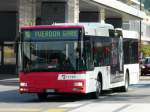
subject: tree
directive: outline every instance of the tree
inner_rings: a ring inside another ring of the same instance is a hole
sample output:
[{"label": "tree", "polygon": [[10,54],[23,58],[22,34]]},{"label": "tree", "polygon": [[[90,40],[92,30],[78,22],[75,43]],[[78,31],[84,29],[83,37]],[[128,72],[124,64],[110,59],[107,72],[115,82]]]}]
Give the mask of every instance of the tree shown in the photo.
[{"label": "tree", "polygon": [[142,45],[142,49],[141,50],[143,54],[144,57],[149,56],[150,56],[150,45]]}]

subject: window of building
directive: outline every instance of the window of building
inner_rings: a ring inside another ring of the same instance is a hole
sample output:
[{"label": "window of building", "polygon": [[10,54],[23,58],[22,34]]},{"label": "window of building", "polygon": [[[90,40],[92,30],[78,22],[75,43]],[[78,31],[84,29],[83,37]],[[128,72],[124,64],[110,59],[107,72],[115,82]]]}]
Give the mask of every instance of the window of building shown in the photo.
[{"label": "window of building", "polygon": [[2,46],[0,46],[0,66],[2,63]]},{"label": "window of building", "polygon": [[4,64],[16,64],[16,58],[15,47],[13,42],[4,42],[4,49],[3,47],[4,51]]}]

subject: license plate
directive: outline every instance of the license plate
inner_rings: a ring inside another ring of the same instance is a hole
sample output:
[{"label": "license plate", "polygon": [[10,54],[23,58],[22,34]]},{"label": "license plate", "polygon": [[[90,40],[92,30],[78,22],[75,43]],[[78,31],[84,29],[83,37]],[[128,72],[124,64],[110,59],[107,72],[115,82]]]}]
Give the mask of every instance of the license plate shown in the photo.
[{"label": "license plate", "polygon": [[56,91],[53,89],[47,89],[46,92],[49,93],[54,93]]}]

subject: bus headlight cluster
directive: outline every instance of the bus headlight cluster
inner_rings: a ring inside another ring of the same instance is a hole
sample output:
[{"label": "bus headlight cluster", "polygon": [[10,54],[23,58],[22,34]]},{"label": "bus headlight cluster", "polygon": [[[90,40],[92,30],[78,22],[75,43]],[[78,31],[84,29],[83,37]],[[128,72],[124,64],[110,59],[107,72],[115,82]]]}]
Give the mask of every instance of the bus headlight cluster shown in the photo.
[{"label": "bus headlight cluster", "polygon": [[83,83],[81,82],[74,82],[74,86],[83,86]]},{"label": "bus headlight cluster", "polygon": [[21,82],[20,85],[20,86],[25,87],[29,85],[25,82]]},{"label": "bus headlight cluster", "polygon": [[147,67],[143,66],[141,67],[144,69]]}]

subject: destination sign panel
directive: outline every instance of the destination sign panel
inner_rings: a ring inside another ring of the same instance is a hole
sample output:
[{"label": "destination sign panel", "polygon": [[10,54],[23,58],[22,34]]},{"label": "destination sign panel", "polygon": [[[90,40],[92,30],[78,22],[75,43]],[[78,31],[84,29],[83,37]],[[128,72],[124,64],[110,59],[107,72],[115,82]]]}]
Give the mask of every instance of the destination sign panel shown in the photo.
[{"label": "destination sign panel", "polygon": [[59,40],[64,39],[78,39],[79,35],[79,29],[51,29],[47,30],[49,29],[43,30],[43,29],[41,30],[24,30],[23,32],[24,40],[46,40],[61,39]]}]

